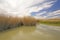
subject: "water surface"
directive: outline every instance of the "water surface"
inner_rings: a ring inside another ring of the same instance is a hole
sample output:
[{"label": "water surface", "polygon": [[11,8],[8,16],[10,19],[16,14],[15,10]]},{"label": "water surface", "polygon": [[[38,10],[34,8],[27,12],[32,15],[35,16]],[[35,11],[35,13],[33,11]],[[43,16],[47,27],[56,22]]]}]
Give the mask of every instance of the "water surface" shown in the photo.
[{"label": "water surface", "polygon": [[12,29],[4,32],[0,32],[0,40],[60,40],[60,27],[46,26],[48,25],[39,24],[41,25],[37,25],[36,27],[21,27]]}]

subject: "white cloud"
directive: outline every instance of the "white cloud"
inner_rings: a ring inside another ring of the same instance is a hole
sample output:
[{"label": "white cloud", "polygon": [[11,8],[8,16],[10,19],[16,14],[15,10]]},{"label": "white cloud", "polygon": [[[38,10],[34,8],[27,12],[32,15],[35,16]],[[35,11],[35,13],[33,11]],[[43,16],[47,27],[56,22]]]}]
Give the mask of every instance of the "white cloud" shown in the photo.
[{"label": "white cloud", "polygon": [[53,16],[59,14],[60,14],[60,10],[55,11],[51,12],[47,15],[49,16]]},{"label": "white cloud", "polygon": [[32,6],[34,7],[30,8],[30,12],[37,12],[41,10],[50,8],[53,4],[51,4],[57,1],[52,1],[50,2],[46,2],[39,5],[41,6]]},{"label": "white cloud", "polygon": [[[50,8],[50,7],[55,4],[53,3],[57,1],[52,1],[50,2],[46,2],[39,6],[35,6],[31,8],[33,9],[30,8],[30,12],[39,12],[41,10]],[[37,18],[44,19],[48,17],[49,16],[39,16],[46,13],[47,13],[47,11],[43,11],[43,12],[36,14],[35,18],[36,17]]]},{"label": "white cloud", "polygon": [[33,16],[37,19],[46,19],[46,16]]},{"label": "white cloud", "polygon": [[44,11],[41,13],[36,14],[36,16],[39,16],[48,12]]},{"label": "white cloud", "polygon": [[[14,14],[15,15],[19,14],[19,15],[23,16],[26,15],[30,15],[28,11],[28,9],[25,9],[28,7],[35,4],[43,1],[44,0],[3,0],[5,1],[0,0],[2,1],[0,4],[0,8],[3,9],[11,14],[12,12],[13,14],[12,15]],[[17,13],[18,14],[15,14],[13,13]]]},{"label": "white cloud", "polygon": [[57,11],[49,12],[48,15],[44,16],[39,16],[48,12],[45,11],[39,14],[37,14],[36,18],[43,19],[55,18],[60,18],[60,10],[55,10]]},{"label": "white cloud", "polygon": [[[48,8],[52,6],[53,4],[52,3],[56,1],[47,2],[42,4],[43,5],[31,7],[30,6],[41,3],[47,0],[4,0],[4,2],[3,0],[1,4],[0,2],[0,8],[6,10],[4,11],[10,12],[8,13],[12,15],[16,16],[14,15],[21,16],[26,16],[30,15],[31,12],[38,12],[39,10],[43,10],[44,8]],[[28,8],[29,7],[31,8]]]},{"label": "white cloud", "polygon": [[37,19],[46,19],[48,17],[46,16],[42,16],[40,15],[44,14],[48,12],[44,11],[41,13],[36,14],[36,16],[33,16]]}]

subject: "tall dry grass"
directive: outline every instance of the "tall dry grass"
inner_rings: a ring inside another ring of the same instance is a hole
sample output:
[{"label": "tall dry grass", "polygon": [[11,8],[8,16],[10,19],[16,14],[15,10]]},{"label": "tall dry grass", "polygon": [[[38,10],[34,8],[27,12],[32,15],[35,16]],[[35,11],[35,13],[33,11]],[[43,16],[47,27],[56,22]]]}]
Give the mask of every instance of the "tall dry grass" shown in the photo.
[{"label": "tall dry grass", "polygon": [[0,16],[0,30],[4,30],[13,28],[23,26],[35,26],[37,23],[36,19],[33,17],[29,17],[31,16],[21,18],[19,17],[10,17],[12,16],[8,17],[4,16]]}]

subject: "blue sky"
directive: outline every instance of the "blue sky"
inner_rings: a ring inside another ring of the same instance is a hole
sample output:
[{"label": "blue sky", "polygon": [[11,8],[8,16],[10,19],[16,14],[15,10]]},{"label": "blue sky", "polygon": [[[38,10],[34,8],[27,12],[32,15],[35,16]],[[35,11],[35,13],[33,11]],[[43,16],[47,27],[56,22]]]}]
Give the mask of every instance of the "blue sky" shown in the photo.
[{"label": "blue sky", "polygon": [[[53,14],[53,12],[60,10],[60,0],[58,0],[57,1],[53,3],[53,5],[50,7],[46,9],[43,9],[37,12],[33,12],[31,13],[32,16],[36,16],[37,14],[39,14],[45,11],[47,12],[42,14],[42,15],[38,15],[38,18],[40,16],[44,17],[45,16],[46,18],[50,18],[51,17],[52,18],[52,17],[59,16],[60,17],[60,13],[59,14],[58,13],[55,15],[48,16],[50,12],[51,14]],[[49,0],[48,0],[49,3]],[[55,1],[55,0],[54,1]],[[50,2],[51,2],[51,1]]]},{"label": "blue sky", "polygon": [[48,9],[48,11],[53,11],[60,10],[60,0],[57,0],[53,6]]}]

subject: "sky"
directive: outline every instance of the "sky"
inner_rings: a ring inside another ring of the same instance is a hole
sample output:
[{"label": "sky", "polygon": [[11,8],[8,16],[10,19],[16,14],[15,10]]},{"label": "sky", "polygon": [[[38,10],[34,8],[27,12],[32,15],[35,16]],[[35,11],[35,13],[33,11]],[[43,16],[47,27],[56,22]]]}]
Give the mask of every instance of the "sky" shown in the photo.
[{"label": "sky", "polygon": [[[16,16],[21,17],[28,16],[32,16],[36,18],[42,18],[40,19],[49,18],[59,18],[60,16],[60,0],[0,0],[0,12],[5,11],[4,12],[3,14],[10,16]],[[2,13],[0,13],[0,14],[1,14]]]}]

